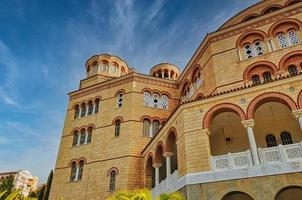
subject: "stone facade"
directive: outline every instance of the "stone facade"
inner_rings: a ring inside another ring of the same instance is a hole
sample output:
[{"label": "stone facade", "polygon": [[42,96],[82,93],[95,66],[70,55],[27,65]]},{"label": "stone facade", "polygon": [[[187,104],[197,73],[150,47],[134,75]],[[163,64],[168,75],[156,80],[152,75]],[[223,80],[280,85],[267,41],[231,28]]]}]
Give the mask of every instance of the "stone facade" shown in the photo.
[{"label": "stone facade", "polygon": [[81,80],[79,90],[69,93],[70,97],[56,165],[50,199],[105,199],[116,191],[125,189],[129,190],[146,187],[152,189],[153,195],[179,190],[185,194],[187,199],[226,200],[232,199],[283,200],[288,193],[293,199],[301,197],[302,185],[301,179],[302,163],[302,13],[302,2],[295,0],[266,0],[258,3],[237,14],[216,31],[207,35],[185,68],[180,74],[176,66],[166,63],[154,66],[151,70],[150,75],[140,74],[129,68],[126,62],[116,56],[104,54],[91,57],[86,63],[87,79]]}]

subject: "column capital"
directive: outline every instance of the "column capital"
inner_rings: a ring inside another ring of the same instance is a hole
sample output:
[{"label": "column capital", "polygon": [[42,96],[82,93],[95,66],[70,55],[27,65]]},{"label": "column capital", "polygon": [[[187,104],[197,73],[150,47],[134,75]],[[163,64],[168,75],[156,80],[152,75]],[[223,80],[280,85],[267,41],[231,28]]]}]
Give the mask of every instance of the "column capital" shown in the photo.
[{"label": "column capital", "polygon": [[300,109],[292,111],[292,113],[296,119],[297,118],[302,117],[302,109]]},{"label": "column capital", "polygon": [[201,131],[203,134],[207,134],[209,137],[211,134],[211,132],[209,128],[205,128],[207,129],[202,129]]},{"label": "column capital", "polygon": [[175,154],[172,152],[166,152],[162,154],[164,155],[162,156],[167,157],[171,157]]},{"label": "column capital", "polygon": [[255,123],[254,119],[251,119],[242,121],[241,122],[245,128],[252,127],[254,127]]},{"label": "column capital", "polygon": [[152,167],[155,168],[160,168],[162,165],[162,163],[153,163]]}]

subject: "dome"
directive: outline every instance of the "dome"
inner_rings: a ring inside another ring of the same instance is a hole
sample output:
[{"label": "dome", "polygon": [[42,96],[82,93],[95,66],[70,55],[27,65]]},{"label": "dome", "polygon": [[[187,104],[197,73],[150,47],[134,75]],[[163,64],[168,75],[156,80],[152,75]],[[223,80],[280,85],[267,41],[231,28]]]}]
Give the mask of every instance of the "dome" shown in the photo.
[{"label": "dome", "polygon": [[97,74],[102,75],[108,77],[119,77],[125,75],[129,73],[129,68],[126,62],[117,56],[112,55],[108,54],[103,54],[99,55],[95,55],[88,59],[85,65],[88,78]]},{"label": "dome", "polygon": [[162,63],[155,65],[150,71],[150,75],[155,77],[167,79],[176,80],[178,79],[180,73],[178,67],[172,64],[166,63]]}]

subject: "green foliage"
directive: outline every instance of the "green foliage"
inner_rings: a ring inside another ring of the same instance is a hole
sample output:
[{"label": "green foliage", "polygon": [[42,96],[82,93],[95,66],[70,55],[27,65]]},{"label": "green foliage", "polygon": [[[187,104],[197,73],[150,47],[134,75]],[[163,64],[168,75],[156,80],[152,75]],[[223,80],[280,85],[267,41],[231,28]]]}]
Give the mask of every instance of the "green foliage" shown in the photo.
[{"label": "green foliage", "polygon": [[3,193],[0,199],[1,199],[1,200],[6,198],[7,196],[11,194],[14,189],[14,178],[11,174],[9,177],[7,177],[1,182],[0,187],[0,192],[4,192],[5,190],[5,193]]},{"label": "green foliage", "polygon": [[[120,191],[118,192],[113,196],[107,199],[108,200],[152,200],[151,192],[147,189],[141,189],[143,190],[129,191]],[[176,193],[165,194],[161,194],[158,198],[157,196],[157,200],[185,200],[184,196],[180,193],[179,192],[174,192]]]},{"label": "green foliage", "polygon": [[45,193],[44,200],[48,200],[49,196],[52,183],[53,175],[53,171],[52,169],[48,177],[47,184],[47,188]]}]

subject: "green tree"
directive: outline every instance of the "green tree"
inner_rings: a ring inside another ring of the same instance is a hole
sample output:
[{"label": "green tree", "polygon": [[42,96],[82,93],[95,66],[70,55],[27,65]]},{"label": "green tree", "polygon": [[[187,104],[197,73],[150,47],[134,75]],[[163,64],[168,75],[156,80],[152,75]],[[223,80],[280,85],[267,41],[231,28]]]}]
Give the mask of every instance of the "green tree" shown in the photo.
[{"label": "green tree", "polygon": [[48,177],[46,188],[45,197],[44,195],[44,200],[48,200],[49,198],[50,191],[52,183],[53,175],[53,171],[52,169]]},{"label": "green tree", "polygon": [[46,185],[43,185],[40,191],[38,196],[38,200],[44,200],[45,194]]},{"label": "green tree", "polygon": [[[143,190],[129,191],[122,191],[118,192],[113,196],[107,199],[108,200],[152,200],[151,192],[147,189],[141,189]],[[159,200],[185,200],[185,198],[182,194],[178,192],[174,192],[174,193],[165,194],[161,194],[160,196],[155,199]]]},{"label": "green tree", "polygon": [[1,199],[4,199],[11,194],[14,189],[14,178],[11,174],[9,177],[7,177],[1,182],[0,187],[0,192],[2,192],[7,191],[2,195]]}]

